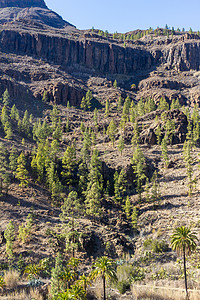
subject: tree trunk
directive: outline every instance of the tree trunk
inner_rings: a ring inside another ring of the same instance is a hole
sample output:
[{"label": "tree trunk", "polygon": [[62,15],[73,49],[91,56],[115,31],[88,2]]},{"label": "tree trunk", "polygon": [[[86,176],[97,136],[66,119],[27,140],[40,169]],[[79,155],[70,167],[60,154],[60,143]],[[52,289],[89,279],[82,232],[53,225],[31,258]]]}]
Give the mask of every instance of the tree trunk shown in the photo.
[{"label": "tree trunk", "polygon": [[106,292],[105,279],[105,275],[103,275],[103,300],[106,300]]},{"label": "tree trunk", "polygon": [[187,282],[187,278],[186,267],[186,263],[185,250],[183,252],[184,269],[184,273],[185,283],[186,297],[186,299],[188,299],[188,295]]}]

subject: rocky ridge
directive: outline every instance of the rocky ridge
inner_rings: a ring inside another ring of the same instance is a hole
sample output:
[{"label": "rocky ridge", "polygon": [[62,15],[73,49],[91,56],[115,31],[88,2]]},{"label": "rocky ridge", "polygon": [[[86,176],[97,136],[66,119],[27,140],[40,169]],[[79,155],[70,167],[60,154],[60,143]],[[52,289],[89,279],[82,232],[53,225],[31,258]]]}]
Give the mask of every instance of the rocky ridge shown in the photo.
[{"label": "rocky ridge", "polygon": [[13,7],[27,8],[28,7],[38,7],[47,9],[47,7],[44,0],[1,0],[0,3],[0,8]]}]

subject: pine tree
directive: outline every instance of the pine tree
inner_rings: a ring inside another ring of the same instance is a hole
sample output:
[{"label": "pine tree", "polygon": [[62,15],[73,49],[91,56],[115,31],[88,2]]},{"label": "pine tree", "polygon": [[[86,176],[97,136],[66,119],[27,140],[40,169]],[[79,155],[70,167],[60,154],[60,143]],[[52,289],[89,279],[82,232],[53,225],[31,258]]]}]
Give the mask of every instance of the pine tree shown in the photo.
[{"label": "pine tree", "polygon": [[125,202],[124,209],[127,219],[130,219],[131,215],[131,204],[129,196],[127,196]]},{"label": "pine tree", "polygon": [[120,96],[118,100],[117,107],[118,112],[121,112],[122,110],[122,97]]},{"label": "pine tree", "polygon": [[6,106],[4,105],[2,109],[1,116],[1,121],[3,126],[5,126],[5,125],[8,120],[8,115]]},{"label": "pine tree", "polygon": [[12,137],[13,136],[12,127],[11,123],[8,121],[7,121],[4,126],[5,138],[6,139],[10,140]]},{"label": "pine tree", "polygon": [[32,124],[33,122],[33,114],[30,114],[29,119],[29,123]]},{"label": "pine tree", "polygon": [[114,148],[115,139],[115,136],[117,132],[117,128],[115,123],[113,119],[112,119],[107,129],[107,134],[108,134]]},{"label": "pine tree", "polygon": [[113,84],[113,87],[116,88],[117,88],[117,80],[115,80]]},{"label": "pine tree", "polygon": [[50,116],[53,130],[55,130],[55,129],[57,126],[58,121],[59,117],[58,119],[59,112],[56,106],[54,104],[53,109],[51,112]]},{"label": "pine tree", "polygon": [[4,236],[6,240],[6,252],[8,259],[10,265],[11,265],[14,258],[14,253],[13,244],[15,237],[15,233],[14,226],[12,221],[10,221],[6,228],[5,233],[4,231]]},{"label": "pine tree", "polygon": [[161,143],[161,139],[162,133],[160,124],[159,123],[155,131],[156,136],[158,145],[162,144]]},{"label": "pine tree", "polygon": [[21,129],[23,133],[24,133],[26,137],[30,137],[30,130],[29,115],[27,110],[26,110],[23,117],[21,125]]},{"label": "pine tree", "polygon": [[7,155],[6,150],[3,144],[4,143],[0,143],[0,195],[2,195],[3,190],[4,186],[6,190],[8,179],[9,181],[8,164],[7,159]]},{"label": "pine tree", "polygon": [[106,102],[105,111],[105,116],[108,117],[109,113],[109,101],[107,98]]},{"label": "pine tree", "polygon": [[80,104],[81,110],[82,108],[85,112],[87,108],[87,104],[86,99],[84,96],[81,101],[81,106]]},{"label": "pine tree", "polygon": [[18,109],[17,109],[15,104],[14,104],[11,109],[10,116],[11,119],[17,121],[19,120],[19,113]]},{"label": "pine tree", "polygon": [[8,90],[9,89],[6,89],[2,96],[2,100],[4,105],[7,106],[10,104],[10,96]]},{"label": "pine tree", "polygon": [[193,124],[193,130],[192,134],[193,140],[195,144],[199,141],[199,137],[200,131],[199,125],[200,119],[199,114],[199,110],[196,104],[195,104],[191,118],[192,118]]},{"label": "pine tree", "polygon": [[16,177],[20,182],[19,186],[21,187],[29,185],[28,184],[28,171],[26,169],[26,161],[25,156],[23,152],[21,152],[21,153],[17,160],[17,164],[16,175],[15,175]]},{"label": "pine tree", "polygon": [[59,252],[56,258],[55,267],[52,269],[51,274],[51,296],[56,298],[60,292],[64,291],[66,287],[66,283],[62,280],[62,275],[64,271],[63,260],[62,256]]},{"label": "pine tree", "polygon": [[65,127],[65,131],[68,132],[70,131],[70,124],[68,116],[67,119]]},{"label": "pine tree", "polygon": [[166,99],[161,97],[158,107],[158,109],[166,111],[167,110],[169,110],[169,105],[166,100]]},{"label": "pine tree", "polygon": [[131,215],[131,219],[132,227],[134,232],[137,232],[138,224],[138,212],[136,207],[134,207]]},{"label": "pine tree", "polygon": [[92,216],[99,216],[101,212],[101,197],[100,190],[99,186],[97,182],[94,182],[91,186],[89,190],[87,191],[85,203],[86,209],[86,213]]},{"label": "pine tree", "polygon": [[68,195],[68,196],[64,201],[63,205],[61,207],[62,214],[61,215],[61,219],[67,219],[67,217],[72,216],[70,217],[75,218],[75,215],[79,215],[82,209],[82,203],[80,202],[80,198],[78,196],[77,192],[73,191],[71,191]]},{"label": "pine tree", "polygon": [[93,97],[92,93],[89,89],[86,94],[86,105],[88,110],[92,109],[91,108],[91,102],[93,98]]},{"label": "pine tree", "polygon": [[136,189],[138,193],[139,197],[139,201],[141,201],[141,194],[143,190],[142,186],[143,182],[146,176],[145,175],[145,158],[142,151],[141,150],[138,145],[137,145],[135,150],[133,154],[133,157],[131,161],[134,173],[135,173],[136,177],[135,181],[137,186]]},{"label": "pine tree", "polygon": [[62,127],[61,120],[59,117],[58,121],[57,126],[56,126],[52,136],[54,140],[57,140],[58,142],[62,140]]},{"label": "pine tree", "polygon": [[[80,242],[80,235],[81,235],[79,231],[75,229],[76,225],[73,218],[73,220],[69,222],[66,225],[65,230],[64,232],[66,244],[66,252],[72,254],[72,258],[70,259],[74,259],[75,257],[75,250],[76,252],[81,245]],[[77,274],[70,275],[74,276],[73,275],[77,277]],[[69,288],[70,284],[68,281],[68,286]],[[73,270],[74,272],[72,273],[75,273],[75,270]]]},{"label": "pine tree", "polygon": [[137,109],[137,107],[135,106],[133,101],[132,100],[133,105],[131,105],[130,112],[130,121],[131,123],[135,123],[138,116]]},{"label": "pine tree", "polygon": [[191,141],[193,143],[192,127],[192,124],[190,119],[188,118],[187,117],[188,121],[187,130],[186,139]]},{"label": "pine tree", "polygon": [[122,136],[121,135],[118,142],[118,146],[117,146],[120,153],[122,156],[122,153],[124,149],[124,140]]},{"label": "pine tree", "polygon": [[144,115],[145,109],[144,105],[144,101],[142,97],[138,102],[137,105],[137,109],[139,116],[140,116]]},{"label": "pine tree", "polygon": [[114,175],[114,188],[115,202],[119,204],[121,204],[125,193],[126,191],[126,187],[127,183],[126,174],[124,170],[125,169],[121,169],[120,173],[118,174],[117,170]]},{"label": "pine tree", "polygon": [[161,146],[161,150],[162,152],[161,157],[163,158],[165,167],[167,168],[169,164],[169,160],[167,148],[167,143],[165,137],[162,141]]},{"label": "pine tree", "polygon": [[150,202],[150,197],[151,199],[150,194],[150,187],[149,180],[150,179],[146,178],[146,181],[144,189],[145,193],[145,198],[146,202]]},{"label": "pine tree", "polygon": [[74,169],[76,165],[77,162],[76,157],[76,150],[73,144],[72,146],[68,146],[66,150],[62,159],[62,166],[63,170],[61,174],[64,179],[64,180],[67,185],[71,185],[73,184],[74,176]]},{"label": "pine tree", "polygon": [[175,108],[175,99],[172,99],[171,106],[170,105],[170,110],[174,110]]},{"label": "pine tree", "polygon": [[166,122],[165,127],[165,134],[166,142],[167,142],[171,144],[172,144],[172,139],[175,132],[175,121],[173,120],[168,119]]},{"label": "pine tree", "polygon": [[81,158],[81,161],[78,168],[78,174],[79,180],[78,187],[81,194],[84,195],[87,189],[88,179],[88,170],[86,162],[87,161],[83,161],[85,160]]},{"label": "pine tree", "polygon": [[97,145],[96,144],[96,135],[94,131],[92,131],[91,134],[91,141],[93,146]]},{"label": "pine tree", "polygon": [[121,128],[124,128],[125,124],[125,123],[129,121],[129,112],[131,104],[131,102],[129,96],[125,99],[125,101],[123,106],[123,110],[120,124]]},{"label": "pine tree", "polygon": [[[87,189],[85,195],[86,195],[86,199],[91,203],[91,194],[93,193],[95,196],[97,202],[99,202],[101,193],[102,193],[103,187],[103,178],[101,172],[101,163],[98,157],[99,155],[97,150],[95,148],[94,150],[91,159],[89,167],[88,181],[87,185]],[[92,188],[94,190],[91,192]]]}]

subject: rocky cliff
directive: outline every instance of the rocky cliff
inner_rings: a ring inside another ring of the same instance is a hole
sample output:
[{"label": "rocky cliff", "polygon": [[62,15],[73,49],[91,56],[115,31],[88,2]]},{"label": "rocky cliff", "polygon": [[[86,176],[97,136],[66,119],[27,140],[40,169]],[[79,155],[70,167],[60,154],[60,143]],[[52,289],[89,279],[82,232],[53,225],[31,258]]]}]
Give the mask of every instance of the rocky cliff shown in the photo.
[{"label": "rocky cliff", "polygon": [[0,0],[0,8],[11,7],[21,7],[19,8],[34,7],[47,8],[47,7],[44,0]]},{"label": "rocky cliff", "polygon": [[[199,71],[200,59],[200,41],[198,35],[178,32],[172,37],[158,36],[151,33],[136,41],[116,39],[112,35],[104,36],[90,30],[86,31],[81,31],[72,26],[55,13],[47,9],[45,2],[37,0],[27,1],[1,0],[0,5],[0,45],[2,56],[13,56],[28,57],[37,61],[30,69],[40,72],[39,64],[46,63],[55,67],[55,73],[64,72],[60,78],[68,78],[69,73],[73,78],[55,83],[59,88],[58,97],[53,96],[52,87],[49,97],[60,103],[64,103],[69,100],[73,103],[79,104],[82,96],[88,88],[88,80],[91,76],[106,77],[113,81],[117,79],[119,85],[126,90],[125,94],[131,91],[133,99],[152,97],[157,101],[163,96],[170,101],[174,98],[179,98],[182,103],[198,103],[200,98],[199,81],[195,73]],[[54,84],[53,74],[48,82],[48,87],[46,81],[42,83],[33,79],[29,82],[24,82],[26,88],[31,89],[31,93],[37,96],[50,86]],[[60,87],[66,84],[71,92],[61,92]],[[131,83],[135,83],[135,89],[131,90]],[[80,93],[80,87],[84,92]],[[91,90],[96,88],[90,86]]]}]

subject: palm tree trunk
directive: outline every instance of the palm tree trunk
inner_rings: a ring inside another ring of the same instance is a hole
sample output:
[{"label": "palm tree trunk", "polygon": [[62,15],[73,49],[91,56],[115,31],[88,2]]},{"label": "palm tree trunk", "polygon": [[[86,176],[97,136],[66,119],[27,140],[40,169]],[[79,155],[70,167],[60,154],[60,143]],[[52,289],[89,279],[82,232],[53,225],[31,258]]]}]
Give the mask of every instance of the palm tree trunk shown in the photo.
[{"label": "palm tree trunk", "polygon": [[186,266],[186,263],[185,250],[183,252],[184,269],[185,286],[186,294],[186,299],[188,299],[188,295],[187,282]]},{"label": "palm tree trunk", "polygon": [[106,292],[105,279],[105,275],[103,275],[103,300],[106,300]]}]

